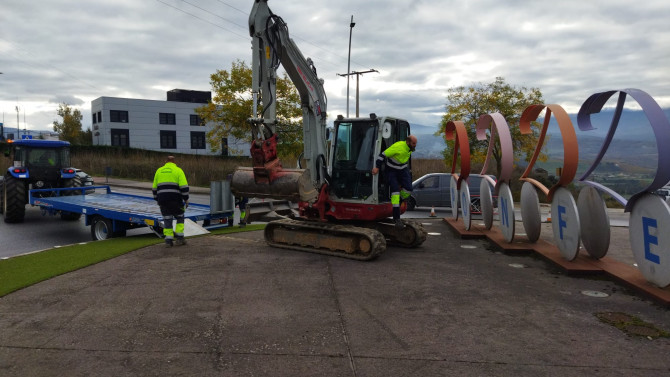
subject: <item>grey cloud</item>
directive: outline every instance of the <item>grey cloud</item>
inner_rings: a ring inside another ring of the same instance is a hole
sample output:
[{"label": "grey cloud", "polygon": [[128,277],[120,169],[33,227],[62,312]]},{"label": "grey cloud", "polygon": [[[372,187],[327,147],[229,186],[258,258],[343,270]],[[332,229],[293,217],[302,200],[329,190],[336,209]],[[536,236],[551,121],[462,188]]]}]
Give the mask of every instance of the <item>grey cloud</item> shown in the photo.
[{"label": "grey cloud", "polygon": [[[512,85],[540,88],[547,100],[574,109],[594,91],[635,87],[648,91],[653,97],[670,101],[670,77],[664,63],[670,60],[670,34],[666,25],[670,4],[663,0],[641,2],[562,0],[560,11],[553,11],[556,2],[545,0],[531,2],[482,0],[462,1],[373,0],[364,2],[353,0],[333,1],[317,0],[299,3],[269,0],[270,8],[287,22],[292,36],[305,56],[313,58],[329,95],[329,112],[341,112],[346,107],[340,74],[346,72],[350,16],[354,15],[351,57],[351,70],[377,69],[381,73],[361,76],[361,112],[392,113],[420,124],[437,125],[444,107],[448,87],[490,81],[501,75]],[[210,90],[209,76],[218,69],[229,69],[234,60],[250,61],[250,39],[246,29],[252,0],[201,0],[195,4],[206,12],[177,0],[141,1],[128,0],[84,2],[53,0],[28,6],[21,0],[3,1],[3,30],[0,39],[0,107],[7,111],[17,102],[53,104],[61,99],[78,100],[78,106],[90,112],[90,100],[102,96],[164,99],[166,90],[177,88]],[[27,121],[36,126],[51,123],[35,110],[34,121],[28,110]]]},{"label": "grey cloud", "polygon": [[61,104],[66,104],[72,106],[79,106],[84,105],[85,101],[79,98],[75,97],[71,95],[63,95],[61,96],[56,96],[49,100],[50,103]]}]

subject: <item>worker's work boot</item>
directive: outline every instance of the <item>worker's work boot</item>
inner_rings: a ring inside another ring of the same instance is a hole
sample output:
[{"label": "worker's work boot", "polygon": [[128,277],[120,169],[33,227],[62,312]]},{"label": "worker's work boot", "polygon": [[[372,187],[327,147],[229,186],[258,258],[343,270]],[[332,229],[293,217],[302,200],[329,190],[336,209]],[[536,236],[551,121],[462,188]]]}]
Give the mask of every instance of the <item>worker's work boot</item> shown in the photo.
[{"label": "worker's work boot", "polygon": [[238,226],[241,228],[246,226],[246,220],[242,219],[239,223]]},{"label": "worker's work boot", "polygon": [[178,246],[181,246],[186,244],[186,240],[182,237],[177,237],[176,240],[175,244]]},{"label": "worker's work boot", "polygon": [[400,230],[404,228],[405,226],[401,219],[396,219],[395,222],[395,227]]},{"label": "worker's work boot", "polygon": [[166,248],[170,248],[173,247],[173,240],[171,239],[166,239],[165,242],[165,246]]}]

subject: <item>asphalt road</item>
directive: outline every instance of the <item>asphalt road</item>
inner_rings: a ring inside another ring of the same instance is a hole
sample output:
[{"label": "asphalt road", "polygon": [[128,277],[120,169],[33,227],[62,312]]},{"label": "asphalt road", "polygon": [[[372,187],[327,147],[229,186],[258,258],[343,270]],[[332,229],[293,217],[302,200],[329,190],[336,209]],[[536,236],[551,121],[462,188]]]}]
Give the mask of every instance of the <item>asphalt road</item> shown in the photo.
[{"label": "asphalt road", "polygon": [[[5,258],[31,252],[62,246],[92,241],[90,227],[86,226],[83,216],[79,221],[64,221],[58,216],[43,215],[41,210],[36,207],[26,206],[26,216],[23,223],[9,224],[0,219],[0,258]],[[113,191],[135,195],[146,196],[151,196],[151,192],[146,190],[120,187],[113,187]],[[201,204],[209,204],[209,196],[201,194],[192,194],[191,202]],[[151,233],[150,228],[141,228],[128,231],[128,235]]]},{"label": "asphalt road", "polygon": [[[62,246],[88,242],[92,241],[90,227],[86,226],[83,216],[79,221],[64,221],[58,216],[43,215],[41,210],[36,207],[26,206],[26,215],[24,223],[14,224],[8,224],[0,219],[0,259]],[[141,196],[151,196],[151,192],[146,189],[133,188],[118,186],[113,186],[112,191]],[[430,218],[430,209],[422,208],[415,211],[410,211],[402,216],[408,218]],[[191,203],[205,204],[209,205],[209,195],[191,193]],[[128,235],[152,233],[147,227],[128,231]],[[446,217],[449,209],[441,208],[435,211],[442,217]],[[236,209],[235,220],[239,219],[239,213]]]},{"label": "asphalt road", "polygon": [[[168,249],[158,244],[25,288],[0,299],[0,376],[291,376],[365,377],[410,376],[529,376],[656,377],[670,375],[670,338],[655,338],[656,329],[670,331],[670,312],[607,279],[568,276],[534,255],[505,255],[483,240],[463,240],[453,235],[440,218],[422,221],[429,234],[424,245],[412,250],[392,246],[375,261],[362,262],[270,247],[263,242],[262,231],[193,238],[186,247]],[[635,318],[653,327],[634,326]],[[611,321],[627,325],[621,331]]]},{"label": "asphalt road", "polygon": [[[83,218],[77,221],[62,221],[59,216],[43,215],[39,208],[27,206],[25,221],[19,224],[7,224],[0,220],[0,259],[56,247],[92,241],[90,227],[86,226]],[[151,196],[151,192],[147,188],[122,186],[127,182],[119,181],[112,186],[113,191],[142,196]],[[628,226],[628,215],[621,210],[609,210],[612,226]],[[420,207],[412,211],[408,211],[403,214],[403,218],[431,218],[431,208]],[[209,204],[209,194],[191,193],[191,199],[192,203]],[[435,218],[451,217],[452,213],[450,208],[435,208]],[[147,227],[128,231],[128,235],[151,233]],[[543,207],[544,214],[543,218],[546,218],[547,207]],[[520,213],[517,209],[516,219],[520,221]],[[236,209],[235,219],[239,219],[239,214]],[[544,231],[545,237],[552,231]],[[96,180],[97,185],[106,183]],[[127,183],[132,186],[136,184],[133,182]],[[477,221],[476,214],[472,220]]]}]

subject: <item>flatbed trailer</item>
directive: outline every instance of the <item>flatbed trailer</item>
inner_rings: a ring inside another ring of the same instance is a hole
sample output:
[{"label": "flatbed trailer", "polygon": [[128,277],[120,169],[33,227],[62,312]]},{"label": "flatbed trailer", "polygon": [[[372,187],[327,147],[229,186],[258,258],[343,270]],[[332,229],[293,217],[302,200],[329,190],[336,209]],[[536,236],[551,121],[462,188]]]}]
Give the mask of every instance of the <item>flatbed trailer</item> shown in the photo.
[{"label": "flatbed trailer", "polygon": [[[45,214],[55,215],[65,213],[82,214],[85,218],[85,224],[91,227],[91,235],[94,240],[101,240],[109,238],[125,236],[127,230],[136,228],[149,227],[157,236],[162,236],[162,223],[163,219],[158,204],[152,197],[148,197],[112,192],[110,186],[86,186],[84,187],[48,189],[33,189],[29,191],[29,203],[34,206],[39,206]],[[189,203],[184,215],[186,219],[196,222],[201,221],[204,228],[208,229],[224,227],[233,225],[234,208],[224,211],[212,212],[209,205]],[[46,192],[50,196],[44,197]]]}]

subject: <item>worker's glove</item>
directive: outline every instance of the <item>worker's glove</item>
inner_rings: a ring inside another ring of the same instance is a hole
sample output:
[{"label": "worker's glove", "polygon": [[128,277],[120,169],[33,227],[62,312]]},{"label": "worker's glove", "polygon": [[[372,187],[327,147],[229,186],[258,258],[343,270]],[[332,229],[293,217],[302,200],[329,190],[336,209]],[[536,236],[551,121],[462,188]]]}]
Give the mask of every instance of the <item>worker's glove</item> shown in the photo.
[{"label": "worker's glove", "polygon": [[184,202],[184,209],[188,208],[189,202],[188,204],[188,200]]}]

